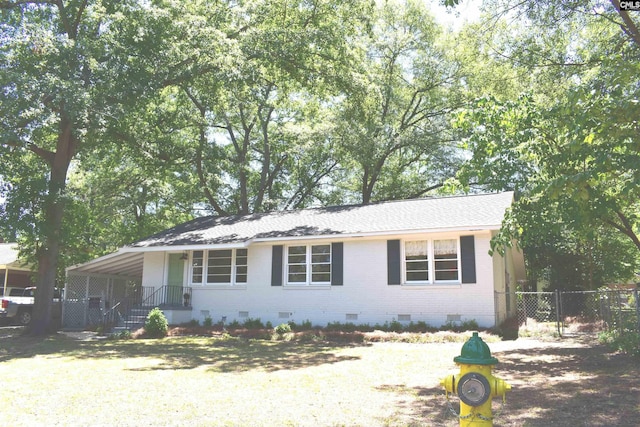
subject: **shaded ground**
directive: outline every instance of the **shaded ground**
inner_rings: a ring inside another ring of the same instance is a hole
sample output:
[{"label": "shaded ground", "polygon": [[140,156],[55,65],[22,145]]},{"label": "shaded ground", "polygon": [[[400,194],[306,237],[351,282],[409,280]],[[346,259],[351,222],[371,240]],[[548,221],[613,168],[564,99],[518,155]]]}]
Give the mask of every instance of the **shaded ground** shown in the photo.
[{"label": "shaded ground", "polygon": [[[507,395],[506,403],[503,407],[498,399],[494,400],[495,426],[567,426],[640,426],[640,360],[610,351],[607,347],[598,343],[594,336],[582,336],[547,341],[524,339],[491,344],[492,353],[499,361],[494,374],[512,384],[512,390]],[[442,399],[434,399],[425,405],[424,415],[441,410]],[[422,395],[438,394],[439,389],[423,389]],[[446,416],[442,415],[437,421],[443,423]],[[453,409],[458,410],[457,404]]]},{"label": "shaded ground", "polygon": [[[347,342],[344,335],[339,342],[284,342],[216,339],[210,337],[115,341],[98,340],[93,333],[68,334],[42,341],[17,337],[15,330],[0,334],[0,375],[7,387],[0,388],[0,397],[7,407],[22,409],[4,416],[9,425],[95,425],[95,420],[107,420],[116,425],[309,426],[457,426],[460,422],[450,413],[459,409],[455,396],[448,403],[439,382],[447,374],[458,372],[453,360],[470,334],[462,334],[460,341],[443,343]],[[612,351],[597,342],[594,335],[581,335],[571,338],[542,340],[529,338],[489,343],[492,353],[499,361],[493,373],[513,385],[503,408],[498,398],[494,402],[495,426],[640,426],[640,361]],[[138,384],[133,389],[123,384]],[[165,418],[168,410],[173,418]]]}]

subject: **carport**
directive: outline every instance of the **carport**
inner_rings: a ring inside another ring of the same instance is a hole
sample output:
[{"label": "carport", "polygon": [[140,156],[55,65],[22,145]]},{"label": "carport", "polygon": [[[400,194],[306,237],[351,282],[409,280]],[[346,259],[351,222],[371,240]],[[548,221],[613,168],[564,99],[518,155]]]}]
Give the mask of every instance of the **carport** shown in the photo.
[{"label": "carport", "polygon": [[19,251],[17,243],[0,243],[0,288],[2,291],[1,295],[6,295],[8,287],[17,287],[22,288],[33,285],[32,280],[33,273],[30,267],[26,264],[18,260]]},{"label": "carport", "polygon": [[124,301],[134,300],[142,297],[142,290],[141,285],[144,253],[138,252],[130,252],[120,251],[93,260],[86,263],[75,265],[67,268],[62,317],[62,327],[66,330],[77,330],[92,329],[103,324],[106,319],[114,314],[114,308]]}]

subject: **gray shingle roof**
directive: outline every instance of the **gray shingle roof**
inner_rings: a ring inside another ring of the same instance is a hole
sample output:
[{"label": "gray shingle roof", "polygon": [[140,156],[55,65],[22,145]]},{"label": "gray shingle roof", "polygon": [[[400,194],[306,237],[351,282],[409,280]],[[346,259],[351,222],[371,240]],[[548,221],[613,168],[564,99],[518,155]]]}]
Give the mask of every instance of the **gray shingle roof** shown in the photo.
[{"label": "gray shingle roof", "polygon": [[485,229],[496,229],[500,227],[506,210],[512,203],[513,192],[504,193],[404,200],[365,205],[341,206],[225,217],[214,216],[198,218],[134,243],[130,247],[135,248],[175,246],[229,244],[260,240],[283,239],[301,237],[327,237],[337,235],[369,235],[429,231]]}]

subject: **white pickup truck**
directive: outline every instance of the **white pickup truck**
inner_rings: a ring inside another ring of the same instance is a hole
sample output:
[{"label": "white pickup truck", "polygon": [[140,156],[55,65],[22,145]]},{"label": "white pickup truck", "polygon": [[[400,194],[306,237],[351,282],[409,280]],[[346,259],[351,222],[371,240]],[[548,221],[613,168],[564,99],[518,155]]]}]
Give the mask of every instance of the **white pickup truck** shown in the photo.
[{"label": "white pickup truck", "polygon": [[7,319],[12,322],[16,322],[22,325],[28,325],[31,321],[34,303],[35,287],[26,287],[28,288],[21,289],[13,288],[9,294],[9,296],[2,296],[0,299],[0,319]]}]

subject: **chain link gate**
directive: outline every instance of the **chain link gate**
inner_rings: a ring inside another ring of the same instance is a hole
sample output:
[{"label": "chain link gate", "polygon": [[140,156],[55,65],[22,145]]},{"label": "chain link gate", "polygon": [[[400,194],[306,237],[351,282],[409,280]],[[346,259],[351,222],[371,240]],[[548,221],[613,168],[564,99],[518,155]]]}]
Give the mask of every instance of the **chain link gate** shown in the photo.
[{"label": "chain link gate", "polygon": [[519,336],[557,335],[590,333],[616,329],[621,335],[627,331],[635,331],[640,333],[640,301],[638,301],[638,289],[603,289],[591,291],[522,292],[508,293],[496,293],[496,303],[515,300],[517,309],[517,320]]}]

